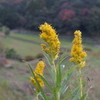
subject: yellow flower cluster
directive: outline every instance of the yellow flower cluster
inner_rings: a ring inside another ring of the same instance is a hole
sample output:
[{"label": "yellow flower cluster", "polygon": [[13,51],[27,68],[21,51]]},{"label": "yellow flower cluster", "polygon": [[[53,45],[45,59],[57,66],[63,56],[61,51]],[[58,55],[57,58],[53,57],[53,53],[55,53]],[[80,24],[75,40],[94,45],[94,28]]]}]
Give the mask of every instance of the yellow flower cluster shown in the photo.
[{"label": "yellow flower cluster", "polygon": [[60,42],[58,38],[58,34],[57,36],[56,32],[52,26],[47,23],[42,24],[44,25],[40,25],[39,29],[43,32],[40,34],[40,38],[44,40],[46,43],[47,44],[41,44],[42,46],[43,51],[44,51],[50,55],[51,55],[52,58],[55,59],[58,57],[60,46]]},{"label": "yellow flower cluster", "polygon": [[[36,70],[32,72],[36,75],[35,76],[41,87],[44,87],[44,82],[42,80],[37,74],[41,74],[39,75],[43,76],[43,72],[45,65],[43,61],[40,61],[37,65],[36,69],[34,69]],[[35,87],[38,92],[38,88],[39,89],[37,84],[34,78],[32,77],[30,77],[30,81]]]},{"label": "yellow flower cluster", "polygon": [[86,52],[83,51],[83,48],[81,42],[82,44],[81,31],[78,30],[74,32],[75,37],[72,43],[73,43],[73,45],[71,51],[72,58],[70,58],[70,61],[74,63],[75,64],[82,64],[78,67],[80,68],[84,67],[86,62],[82,60],[87,56]]}]

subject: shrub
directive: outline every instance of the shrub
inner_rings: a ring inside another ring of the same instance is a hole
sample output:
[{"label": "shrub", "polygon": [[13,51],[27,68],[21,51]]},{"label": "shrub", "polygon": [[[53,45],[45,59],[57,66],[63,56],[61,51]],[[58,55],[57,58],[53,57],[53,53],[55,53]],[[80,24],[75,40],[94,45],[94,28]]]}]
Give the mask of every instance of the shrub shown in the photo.
[{"label": "shrub", "polygon": [[92,49],[85,47],[84,50],[87,51],[92,51]]},{"label": "shrub", "polygon": [[5,35],[5,37],[9,36],[10,32],[10,29],[8,27],[4,26],[3,27],[3,31]]},{"label": "shrub", "polygon": [[36,59],[31,55],[27,55],[29,56],[26,56],[24,60],[26,61],[30,61]]},{"label": "shrub", "polygon": [[20,60],[20,55],[18,55],[16,51],[12,48],[7,48],[5,51],[6,58],[11,59]]},{"label": "shrub", "polygon": [[39,58],[43,58],[45,56],[41,53],[40,53],[36,56],[37,60]]},{"label": "shrub", "polygon": [[0,66],[2,66],[6,63],[5,52],[5,47],[1,41],[0,44]]}]

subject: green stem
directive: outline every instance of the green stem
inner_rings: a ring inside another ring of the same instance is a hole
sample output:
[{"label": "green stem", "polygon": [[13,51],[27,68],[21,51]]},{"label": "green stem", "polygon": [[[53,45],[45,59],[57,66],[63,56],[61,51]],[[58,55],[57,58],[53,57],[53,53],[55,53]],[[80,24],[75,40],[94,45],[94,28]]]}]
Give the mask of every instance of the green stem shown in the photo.
[{"label": "green stem", "polygon": [[[83,95],[83,87],[82,80],[82,76],[79,76],[79,80],[80,90],[80,97],[84,96]],[[81,74],[81,69],[79,69],[79,74]]]},{"label": "green stem", "polygon": [[[56,84],[57,84],[56,81],[57,83],[57,69],[53,58],[52,60],[52,64],[54,71],[55,77],[54,75],[55,79],[54,81],[55,83]],[[56,93],[56,100],[60,100],[60,93],[57,88]],[[56,86],[57,86],[58,85],[56,85]]]},{"label": "green stem", "polygon": [[57,92],[57,100],[60,100],[60,94],[61,93]]},{"label": "green stem", "polygon": [[53,58],[52,60],[52,66],[54,67],[54,71],[56,74],[56,68],[55,63]]},{"label": "green stem", "polygon": [[36,94],[36,100],[40,100],[38,98],[38,91]]},{"label": "green stem", "polygon": [[52,64],[54,72],[55,77],[54,75],[55,79],[54,77],[55,84],[56,82],[56,68],[55,63],[53,58],[52,60]]}]

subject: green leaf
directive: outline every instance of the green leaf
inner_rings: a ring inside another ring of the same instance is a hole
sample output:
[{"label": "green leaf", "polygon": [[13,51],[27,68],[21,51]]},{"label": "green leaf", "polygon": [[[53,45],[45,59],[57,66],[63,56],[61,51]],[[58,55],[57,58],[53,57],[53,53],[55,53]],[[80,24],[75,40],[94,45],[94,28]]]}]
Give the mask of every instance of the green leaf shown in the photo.
[{"label": "green leaf", "polygon": [[48,100],[46,98],[46,96],[43,90],[42,89],[42,88],[37,80],[36,76],[35,75],[30,64],[28,63],[29,66],[34,78],[37,84],[42,95],[44,99],[44,100]]},{"label": "green leaf", "polygon": [[86,80],[83,79],[82,83],[83,87],[83,89],[86,85]]},{"label": "green leaf", "polygon": [[[44,55],[51,69],[52,70],[48,69],[48,71],[52,77],[54,83],[55,76],[54,78],[55,75],[54,72],[54,68],[50,62],[51,62],[51,60],[49,56],[49,55],[44,52]],[[48,67],[47,66],[47,68],[48,68]]]},{"label": "green leaf", "polygon": [[66,56],[67,50],[58,58],[58,62],[61,63],[69,56]]},{"label": "green leaf", "polygon": [[77,93],[72,100],[78,100],[79,96],[79,93]]},{"label": "green leaf", "polygon": [[80,88],[76,88],[72,94],[73,98],[72,100],[79,100],[79,94],[80,96],[79,89]]},{"label": "green leaf", "polygon": [[67,90],[69,86],[64,85],[66,86],[63,88],[61,93],[64,94]]},{"label": "green leaf", "polygon": [[65,68],[65,65],[60,65],[61,70],[62,72]]},{"label": "green leaf", "polygon": [[71,67],[70,69],[66,69],[68,70],[66,71],[64,76],[62,78],[63,81],[67,76],[69,74],[73,72],[75,68],[73,67],[75,66]]},{"label": "green leaf", "polygon": [[44,51],[44,55],[50,67],[52,67],[52,66],[50,62],[51,62],[49,55],[47,55]]},{"label": "green leaf", "polygon": [[88,72],[86,71],[88,70],[84,71],[80,73],[77,74],[77,78],[78,77],[82,75],[86,72]]},{"label": "green leaf", "polygon": [[85,100],[86,100],[86,99],[88,96],[88,94],[91,88],[93,88],[93,86],[90,86],[88,90],[86,92],[86,96]]},{"label": "green leaf", "polygon": [[62,80],[66,78],[68,74],[72,73],[75,69],[76,67],[80,65],[79,63],[78,65],[71,66],[68,70],[67,68],[67,72],[66,70],[65,74],[62,79]]},{"label": "green leaf", "polygon": [[52,80],[54,83],[55,77],[54,69],[52,69],[49,71],[51,75],[53,80]]},{"label": "green leaf", "polygon": [[52,87],[53,94],[54,100],[57,100],[56,93],[56,89],[57,91],[56,87]]},{"label": "green leaf", "polygon": [[52,100],[52,97],[51,99],[48,95],[47,100]]},{"label": "green leaf", "polygon": [[44,77],[39,74],[37,74],[43,81],[48,87],[52,92],[52,88],[51,87]]},{"label": "green leaf", "polygon": [[72,95],[76,95],[79,91],[79,88],[76,88],[72,94]]},{"label": "green leaf", "polygon": [[62,63],[66,58],[70,58],[66,56],[58,61],[60,62],[58,63]]},{"label": "green leaf", "polygon": [[86,94],[84,94],[81,98],[80,100],[85,100],[86,96]]},{"label": "green leaf", "polygon": [[53,99],[53,95],[52,94],[48,96],[49,98]]},{"label": "green leaf", "polygon": [[59,65],[58,64],[57,68],[56,72],[57,70],[56,77],[56,87],[60,87],[62,78],[61,69]]},{"label": "green leaf", "polygon": [[69,90],[63,100],[65,100],[70,96],[72,92],[70,91]]},{"label": "green leaf", "polygon": [[72,73],[70,73],[64,81],[62,81],[60,92],[63,94],[65,88],[67,84],[67,83],[72,75]]}]

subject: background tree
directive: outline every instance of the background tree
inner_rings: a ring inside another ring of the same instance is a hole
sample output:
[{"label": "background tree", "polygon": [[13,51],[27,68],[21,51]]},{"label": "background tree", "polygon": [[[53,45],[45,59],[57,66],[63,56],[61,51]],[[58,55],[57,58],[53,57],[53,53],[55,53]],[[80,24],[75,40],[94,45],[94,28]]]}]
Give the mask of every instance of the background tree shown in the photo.
[{"label": "background tree", "polygon": [[0,22],[3,26],[7,26],[11,29],[19,28],[23,28],[25,29],[38,31],[38,29],[37,27],[45,22],[47,22],[53,25],[57,30],[60,34],[64,34],[71,35],[72,32],[78,29],[80,29],[83,33],[83,35],[88,36],[96,35],[98,36],[100,32],[100,24],[99,26],[100,20],[99,22],[100,14],[100,10],[99,12],[100,6],[100,0],[79,0],[1,0],[0,3]]}]

